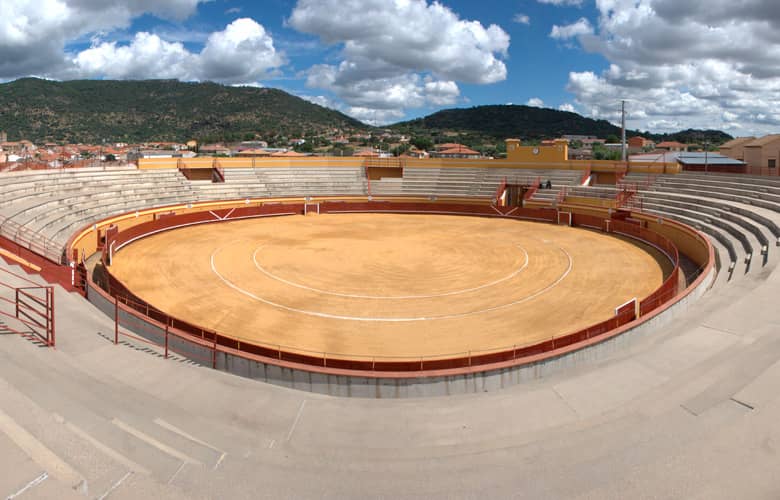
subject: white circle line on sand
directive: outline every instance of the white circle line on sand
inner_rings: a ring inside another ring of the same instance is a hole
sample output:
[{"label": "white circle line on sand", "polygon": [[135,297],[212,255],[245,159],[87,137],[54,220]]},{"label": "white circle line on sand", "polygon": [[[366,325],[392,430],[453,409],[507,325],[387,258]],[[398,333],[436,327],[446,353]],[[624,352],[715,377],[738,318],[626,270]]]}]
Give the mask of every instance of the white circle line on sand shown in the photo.
[{"label": "white circle line on sand", "polygon": [[563,248],[558,246],[559,250],[566,255],[568,262],[567,268],[554,282],[531,294],[513,302],[475,311],[446,315],[436,316],[403,318],[361,317],[338,315],[296,308],[277,303],[257,295],[236,285],[219,273],[215,263],[215,257],[223,248],[218,248],[211,254],[210,261],[212,272],[227,286],[244,295],[262,303],[287,311],[321,318],[352,321],[375,322],[410,322],[455,319],[491,312],[515,306],[531,300],[551,290],[561,283],[569,274],[573,267],[573,262],[570,254]]},{"label": "white circle line on sand", "polygon": [[256,268],[270,278],[285,284],[302,289],[318,293],[342,297],[351,298],[382,300],[403,300],[433,298],[457,295],[476,291],[491,287],[513,278],[523,271],[528,266],[529,260],[528,252],[520,245],[515,246],[524,253],[524,263],[518,268],[506,276],[497,280],[475,287],[436,294],[420,295],[388,296],[379,296],[343,293],[319,289],[284,279],[272,273],[261,266],[257,260],[257,255],[264,246],[259,247],[253,252],[252,259]]}]

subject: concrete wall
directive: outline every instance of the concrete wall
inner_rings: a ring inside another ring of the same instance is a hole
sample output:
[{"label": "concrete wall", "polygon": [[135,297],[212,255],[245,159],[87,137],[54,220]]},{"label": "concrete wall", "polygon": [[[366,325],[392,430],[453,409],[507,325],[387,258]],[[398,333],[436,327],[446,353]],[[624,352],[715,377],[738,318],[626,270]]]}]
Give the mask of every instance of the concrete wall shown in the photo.
[{"label": "concrete wall", "polygon": [[280,367],[243,358],[222,352],[218,353],[216,368],[238,375],[285,387],[304,391],[343,397],[396,398],[440,396],[493,391],[537,379],[584,364],[596,362],[622,352],[634,343],[668,324],[685,311],[710,288],[717,272],[712,268],[709,272],[688,295],[650,319],[620,334],[584,348],[532,363],[475,373],[447,376],[396,378],[375,378],[332,375]]},{"label": "concrete wall", "polygon": [[[584,364],[596,362],[622,352],[638,340],[650,335],[683,313],[708,290],[715,278],[716,270],[711,266],[709,272],[699,278],[686,295],[673,304],[653,314],[650,318],[623,332],[587,346],[534,362],[474,373],[416,377],[411,373],[404,378],[353,376],[321,373],[310,369],[286,367],[246,357],[221,348],[216,354],[216,368],[237,375],[276,385],[304,391],[342,397],[395,398],[441,396],[492,391],[533,380]],[[206,346],[190,343],[171,336],[168,341],[171,349],[208,367],[212,351]],[[129,317],[128,313],[121,313],[122,323],[144,338],[159,343],[160,335],[164,335],[158,325]],[[103,292],[90,283],[88,298],[99,310],[113,318],[114,306]]]},{"label": "concrete wall", "polygon": [[[519,146],[522,148],[528,148],[528,152],[503,160],[479,159],[418,159],[412,158],[404,159],[404,168],[454,168],[539,169],[591,171],[596,172],[623,172],[627,166],[624,162],[606,161],[568,160],[561,152],[555,150],[556,146],[539,146],[540,154],[533,154],[534,147]],[[366,166],[365,159],[357,157],[306,157],[300,158],[219,158],[216,163],[222,168],[282,168],[349,167],[360,168]],[[190,168],[212,168],[214,158],[203,157],[183,160],[179,162],[175,159],[140,159],[138,165],[140,169],[170,169],[179,166]],[[679,173],[681,169],[677,163],[647,162],[631,162],[628,166],[630,172],[658,174],[664,173],[671,174]],[[553,152],[546,152],[545,147]]]},{"label": "concrete wall", "polygon": [[564,140],[556,140],[554,144],[550,145],[528,146],[521,145],[520,141],[516,139],[509,139],[506,141],[507,155],[507,160],[515,162],[543,162],[547,163],[564,162],[568,161],[568,141]]}]

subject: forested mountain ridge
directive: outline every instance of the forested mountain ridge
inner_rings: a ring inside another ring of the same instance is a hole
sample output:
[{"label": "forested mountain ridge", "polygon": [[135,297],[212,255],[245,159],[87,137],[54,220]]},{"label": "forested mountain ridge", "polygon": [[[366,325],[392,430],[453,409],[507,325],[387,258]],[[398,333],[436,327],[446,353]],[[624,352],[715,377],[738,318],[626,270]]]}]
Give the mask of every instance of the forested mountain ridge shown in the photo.
[{"label": "forested mountain ridge", "polygon": [[102,142],[185,141],[191,139],[236,140],[253,137],[280,136],[300,137],[333,128],[366,129],[366,125],[337,111],[320,106],[277,89],[248,87],[230,87],[212,83],[189,83],[172,80],[119,81],[99,80],[52,81],[33,78],[26,78],[0,85],[0,130],[5,130],[11,140],[28,139],[34,141],[98,143]]}]

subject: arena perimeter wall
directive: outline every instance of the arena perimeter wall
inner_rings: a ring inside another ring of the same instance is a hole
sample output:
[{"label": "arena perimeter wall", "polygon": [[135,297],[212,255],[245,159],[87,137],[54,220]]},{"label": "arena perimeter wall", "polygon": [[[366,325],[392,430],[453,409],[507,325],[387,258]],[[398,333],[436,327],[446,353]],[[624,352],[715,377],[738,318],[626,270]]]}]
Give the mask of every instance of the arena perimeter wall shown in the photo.
[{"label": "arena perimeter wall", "polygon": [[[167,349],[203,364],[235,374],[291,388],[337,396],[389,398],[447,395],[494,390],[537,378],[584,363],[602,359],[625,348],[639,338],[674,320],[708,289],[716,275],[712,247],[702,235],[687,226],[665,220],[660,222],[668,238],[676,245],[696,250],[689,257],[700,265],[701,273],[685,291],[634,321],[577,342],[546,345],[544,350],[499,362],[453,368],[425,369],[418,371],[361,371],[328,366],[317,366],[247,352],[240,346],[221,345],[217,333],[202,331],[200,338],[181,329],[192,330],[190,325],[154,320],[154,315],[128,302],[123,304],[89,280],[88,299],[110,317],[117,316],[121,325],[126,325],[144,340],[159,345],[165,344]],[[422,200],[399,207],[400,203],[387,204],[352,201],[331,202],[331,211],[366,212],[388,211],[403,212],[453,213],[459,211],[473,215],[511,217],[510,209],[498,209],[488,205],[449,205],[444,201],[437,203]],[[266,203],[266,208],[260,205],[247,217],[302,212],[304,202]],[[141,224],[140,217],[132,217],[137,228],[130,227],[112,238],[119,247],[149,233],[147,224]],[[608,218],[606,212],[599,218],[590,209],[587,214],[579,214],[580,223],[599,226]],[[555,210],[524,212],[525,218],[551,221]],[[208,211],[212,222],[229,219],[230,207]],[[638,217],[635,225],[660,224],[657,219]],[[198,207],[188,207],[193,221],[196,217]],[[573,208],[575,226],[579,217]],[[246,203],[232,202],[235,208]],[[169,206],[158,211],[170,212]]]},{"label": "arena perimeter wall", "polygon": [[512,161],[505,159],[492,159],[484,158],[474,159],[452,158],[378,158],[311,156],[290,158],[276,157],[248,158],[203,157],[191,158],[150,158],[138,160],[138,169],[170,169],[174,168],[195,169],[208,169],[216,167],[221,169],[244,168],[345,167],[361,168],[369,166],[379,166],[383,163],[410,168],[470,168],[575,170],[583,172],[616,173],[676,174],[682,171],[678,162],[628,162],[601,160],[531,161]]}]

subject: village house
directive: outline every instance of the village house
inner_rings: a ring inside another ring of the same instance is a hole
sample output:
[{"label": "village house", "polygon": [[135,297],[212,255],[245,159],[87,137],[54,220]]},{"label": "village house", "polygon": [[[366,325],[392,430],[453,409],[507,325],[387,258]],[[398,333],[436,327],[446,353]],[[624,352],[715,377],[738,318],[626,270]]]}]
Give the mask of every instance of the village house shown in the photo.
[{"label": "village house", "polygon": [[218,155],[231,156],[231,149],[221,144],[208,144],[200,147],[199,152],[200,155]]},{"label": "village house", "polygon": [[645,138],[641,136],[635,136],[627,139],[627,144],[629,153],[637,153],[645,151],[649,151],[655,149],[656,145],[654,141]]},{"label": "village house", "polygon": [[686,145],[676,141],[666,141],[656,144],[656,149],[661,150],[673,152],[679,152],[686,151],[687,147]]},{"label": "village house", "polygon": [[481,153],[462,145],[454,145],[457,146],[444,149],[437,149],[437,151],[429,153],[431,158],[460,158],[477,159],[482,157]]},{"label": "village house", "polygon": [[751,169],[769,169],[770,175],[778,175],[778,163],[780,160],[780,134],[774,134],[765,136],[750,142],[744,145],[744,160]]},{"label": "village house", "polygon": [[733,139],[723,144],[719,148],[719,152],[723,155],[735,159],[744,161],[745,157],[744,156],[745,146],[750,143],[756,140],[756,138],[752,136],[748,137],[741,137]]}]

